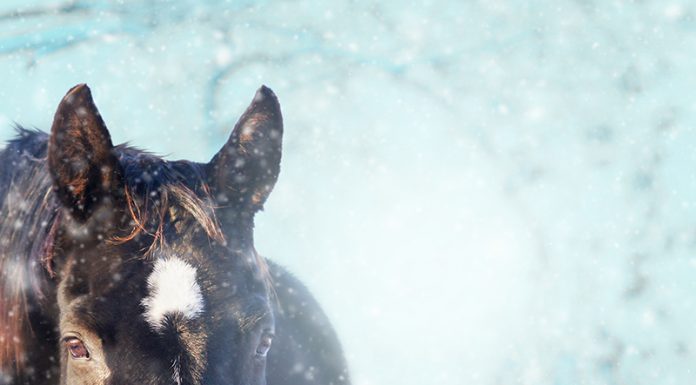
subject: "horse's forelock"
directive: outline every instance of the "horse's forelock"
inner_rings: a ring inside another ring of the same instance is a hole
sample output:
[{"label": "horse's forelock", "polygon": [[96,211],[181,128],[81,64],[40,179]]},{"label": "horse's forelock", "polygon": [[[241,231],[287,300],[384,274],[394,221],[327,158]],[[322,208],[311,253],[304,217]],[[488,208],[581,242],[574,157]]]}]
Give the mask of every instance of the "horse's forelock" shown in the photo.
[{"label": "horse's forelock", "polygon": [[114,236],[108,241],[114,244],[120,244],[128,242],[143,234],[150,236],[152,240],[146,254],[150,255],[159,247],[163,246],[166,242],[164,229],[167,224],[176,221],[192,221],[202,228],[209,238],[223,244],[225,243],[225,237],[215,215],[212,199],[208,196],[199,197],[197,193],[182,183],[173,183],[158,186],[155,193],[136,194],[137,188],[126,185],[125,197],[127,212],[133,225],[128,234],[124,236]]}]

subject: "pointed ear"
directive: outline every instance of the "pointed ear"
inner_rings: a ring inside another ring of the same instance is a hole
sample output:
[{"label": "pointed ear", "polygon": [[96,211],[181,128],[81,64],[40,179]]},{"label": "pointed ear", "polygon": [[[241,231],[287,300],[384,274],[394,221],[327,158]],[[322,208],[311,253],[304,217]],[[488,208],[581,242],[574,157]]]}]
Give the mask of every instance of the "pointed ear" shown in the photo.
[{"label": "pointed ear", "polygon": [[114,197],[114,192],[121,188],[122,173],[119,161],[113,150],[113,146],[107,129],[93,101],[90,90],[84,83],[71,88],[60,103],[54,117],[48,148],[48,162],[50,173],[54,182],[54,188],[62,204],[69,209],[75,219],[82,222],[89,218],[96,208],[106,200]]},{"label": "pointed ear", "polygon": [[257,92],[252,102],[236,124],[228,141],[207,166],[208,181],[216,201],[221,205],[229,205],[256,210],[260,209],[272,190],[279,174],[282,148],[282,139],[283,125],[279,102],[272,90],[263,85]]}]

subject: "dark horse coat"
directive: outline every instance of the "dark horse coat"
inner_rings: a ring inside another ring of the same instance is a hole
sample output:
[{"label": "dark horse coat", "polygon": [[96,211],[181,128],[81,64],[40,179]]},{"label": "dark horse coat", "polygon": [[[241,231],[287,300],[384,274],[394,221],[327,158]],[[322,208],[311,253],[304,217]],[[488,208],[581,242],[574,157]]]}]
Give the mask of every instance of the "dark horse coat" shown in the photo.
[{"label": "dark horse coat", "polygon": [[338,340],[327,318],[306,288],[282,268],[260,257],[253,247],[253,218],[270,193],[279,173],[283,127],[279,103],[270,88],[262,87],[235,127],[229,140],[207,165],[185,161],[168,161],[128,146],[114,146],[86,85],[78,85],[68,92],[57,109],[50,135],[19,128],[19,135],[0,154],[0,384],[139,385],[253,385],[348,384],[347,371]]}]

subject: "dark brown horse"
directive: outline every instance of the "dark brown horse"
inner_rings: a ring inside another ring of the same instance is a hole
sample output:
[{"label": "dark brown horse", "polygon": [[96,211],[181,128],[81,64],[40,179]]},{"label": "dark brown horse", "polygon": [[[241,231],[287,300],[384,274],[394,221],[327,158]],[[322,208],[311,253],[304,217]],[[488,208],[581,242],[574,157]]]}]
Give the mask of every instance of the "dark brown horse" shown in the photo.
[{"label": "dark brown horse", "polygon": [[141,385],[250,385],[349,384],[346,366],[336,335],[323,312],[305,287],[282,268],[259,256],[254,249],[253,230],[254,214],[262,208],[279,175],[283,123],[277,98],[270,89],[261,87],[222,148],[207,165],[186,161],[169,161],[133,148],[114,145],[86,85],[78,85],[68,92],[57,109],[50,135],[19,128],[19,135],[0,154],[0,384]]}]

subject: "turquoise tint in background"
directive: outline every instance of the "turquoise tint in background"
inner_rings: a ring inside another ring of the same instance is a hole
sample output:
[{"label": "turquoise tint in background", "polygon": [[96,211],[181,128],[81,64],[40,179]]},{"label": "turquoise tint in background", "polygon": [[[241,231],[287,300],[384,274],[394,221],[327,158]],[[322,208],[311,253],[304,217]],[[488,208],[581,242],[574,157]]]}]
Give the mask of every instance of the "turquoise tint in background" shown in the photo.
[{"label": "turquoise tint in background", "polygon": [[58,101],[73,84],[87,82],[116,142],[126,141],[175,159],[209,160],[226,139],[234,123],[262,83],[272,87],[281,100],[286,129],[281,177],[264,211],[257,216],[256,241],[258,251],[289,267],[309,286],[323,304],[343,341],[356,385],[402,384],[649,385],[690,384],[696,376],[696,76],[696,5],[685,1],[583,1],[377,1],[373,2],[279,1],[130,1],[39,2],[5,1],[0,6],[0,139],[11,139],[13,122],[48,130]]}]

